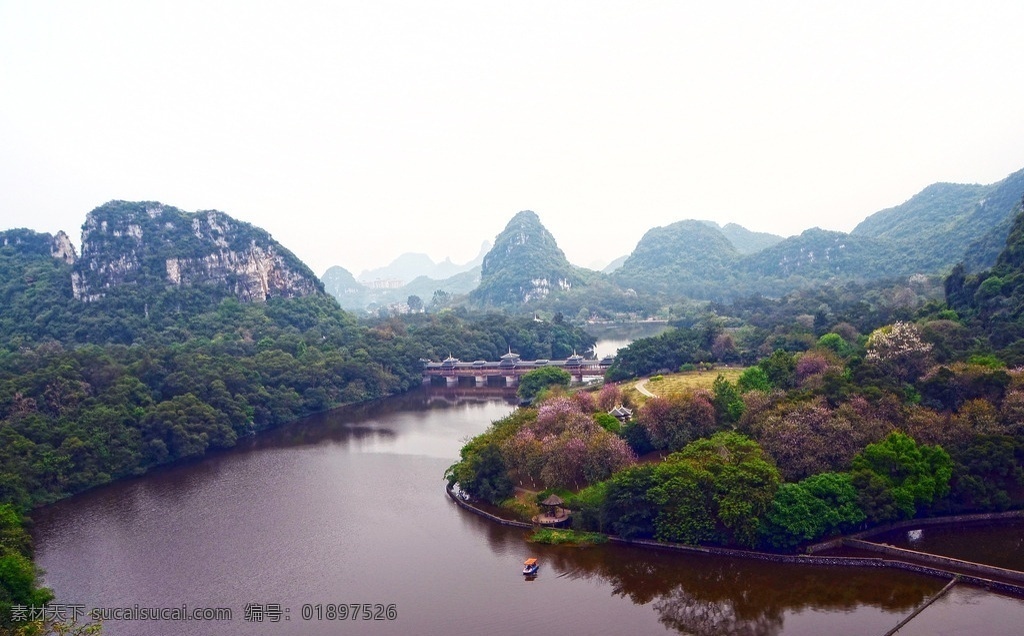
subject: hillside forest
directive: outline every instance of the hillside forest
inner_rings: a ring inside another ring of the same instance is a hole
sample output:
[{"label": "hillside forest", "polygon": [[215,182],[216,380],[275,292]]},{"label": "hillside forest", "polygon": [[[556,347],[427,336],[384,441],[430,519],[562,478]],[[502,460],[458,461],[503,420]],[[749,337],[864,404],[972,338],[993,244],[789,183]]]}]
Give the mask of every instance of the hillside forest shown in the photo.
[{"label": "hillside forest", "polygon": [[[33,564],[26,516],[32,508],[122,478],[233,446],[241,438],[338,405],[382,398],[420,385],[423,359],[495,359],[511,349],[526,359],[557,359],[592,350],[595,341],[585,327],[594,316],[664,316],[673,327],[660,336],[638,340],[620,352],[600,391],[550,389],[467,445],[446,476],[471,496],[524,513],[512,497],[516,484],[560,492],[571,501],[580,529],[673,541],[788,550],[833,534],[912,516],[1017,508],[1024,502],[1024,336],[1020,323],[1024,305],[1024,221],[1019,202],[999,253],[987,269],[958,263],[951,271],[877,277],[821,275],[786,288],[737,285],[729,294],[686,295],[679,285],[644,291],[623,287],[612,276],[572,269],[534,213],[519,213],[482,261],[480,285],[462,299],[437,293],[417,310],[358,317],[344,310],[300,261],[261,230],[212,211],[190,214],[155,203],[111,202],[89,214],[80,257],[58,237],[21,230],[0,232],[0,630],[12,633],[11,606],[38,604],[50,598]],[[738,379],[632,404],[619,383],[640,376],[723,365],[745,367]],[[727,283],[736,263],[786,244],[747,235],[748,252],[721,269]],[[528,279],[520,277],[512,237],[529,253]],[[625,401],[633,417],[621,422],[607,412]]]},{"label": "hillside forest", "polygon": [[[834,304],[792,322],[782,319],[793,300],[776,302],[776,314],[751,301],[732,306],[735,316],[709,315],[702,323],[636,341],[620,353],[601,390],[570,392],[555,388],[468,443],[446,477],[470,495],[524,517],[537,512],[533,502],[513,497],[517,488],[563,495],[574,512],[574,528],[628,537],[769,550],[789,550],[827,537],[913,517],[1005,510],[1024,506],[1024,375],[1016,326],[1022,306],[1019,284],[1024,216],[1019,214],[995,268],[969,276],[958,267],[944,282],[945,299],[920,302],[912,309],[863,311],[859,304]],[[645,375],[741,362],[749,364],[733,383],[720,375],[711,386],[648,398],[639,404],[615,382]],[[635,408],[626,422],[607,417],[610,410],[624,402]]]}]

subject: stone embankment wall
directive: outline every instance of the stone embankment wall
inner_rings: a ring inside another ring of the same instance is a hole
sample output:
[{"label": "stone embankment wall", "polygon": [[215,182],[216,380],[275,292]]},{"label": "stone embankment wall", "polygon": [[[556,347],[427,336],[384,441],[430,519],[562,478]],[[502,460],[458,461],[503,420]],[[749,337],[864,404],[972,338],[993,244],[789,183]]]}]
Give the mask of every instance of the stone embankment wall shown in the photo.
[{"label": "stone embankment wall", "polygon": [[966,571],[972,574],[988,578],[1005,579],[1016,582],[1024,583],[1024,572],[1013,570],[917,551],[855,539],[846,539],[843,544],[847,547],[876,552],[898,560],[910,560],[929,564],[944,569],[956,571]]},{"label": "stone embankment wall", "polygon": [[[648,540],[628,540],[610,534],[609,541],[614,543],[662,550],[782,563],[837,567],[858,567],[893,568],[945,579],[955,578],[962,582],[1018,596],[1024,596],[1024,573],[922,553],[861,541],[855,538],[839,539],[828,543],[838,547],[845,544],[857,548],[873,550],[892,558],[817,556],[806,554],[780,554],[706,546],[692,546]],[[446,487],[449,496],[459,507],[502,525],[527,529],[534,528],[528,523],[504,519],[474,506],[454,493],[452,487]],[[1024,516],[1020,511],[1011,514],[999,513],[992,515],[970,515],[962,517],[949,517],[929,523],[932,525],[954,521],[981,521],[1005,519]],[[859,534],[869,534],[915,525],[914,523],[897,524]],[[917,555],[937,559],[927,566]],[[941,566],[953,567],[953,561],[960,573],[945,569]],[[913,563],[902,559],[911,556],[921,563]],[[1004,573],[1013,573],[1014,577],[1000,576]],[[988,576],[997,576],[1000,580],[993,580]],[[962,574],[965,570],[974,574]]]},{"label": "stone embankment wall", "polygon": [[529,523],[504,519],[474,506],[454,493],[453,488],[447,485],[446,489],[449,496],[457,505],[464,509],[502,525],[528,529],[532,529],[533,525]]},{"label": "stone embankment wall", "polygon": [[864,539],[893,530],[962,523],[1001,521],[1024,518],[1024,509],[999,513],[985,513],[940,517],[913,519],[876,527],[860,532],[811,545],[805,548],[805,552],[809,554],[838,548],[843,546],[848,539]]}]

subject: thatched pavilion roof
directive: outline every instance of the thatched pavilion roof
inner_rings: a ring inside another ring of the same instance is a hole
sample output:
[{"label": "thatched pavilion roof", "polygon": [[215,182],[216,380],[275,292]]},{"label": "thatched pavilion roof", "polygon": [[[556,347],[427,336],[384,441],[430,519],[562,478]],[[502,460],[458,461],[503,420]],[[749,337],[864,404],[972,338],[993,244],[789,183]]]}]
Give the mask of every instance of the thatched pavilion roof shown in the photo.
[{"label": "thatched pavilion roof", "polygon": [[561,506],[564,504],[564,500],[554,494],[552,494],[544,500],[540,505],[549,506]]}]

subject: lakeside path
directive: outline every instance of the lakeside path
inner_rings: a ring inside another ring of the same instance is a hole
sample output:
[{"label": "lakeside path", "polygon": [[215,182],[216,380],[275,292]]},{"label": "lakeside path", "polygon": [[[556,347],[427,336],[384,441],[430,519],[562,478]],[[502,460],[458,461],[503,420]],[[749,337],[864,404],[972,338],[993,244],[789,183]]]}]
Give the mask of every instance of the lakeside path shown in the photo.
[{"label": "lakeside path", "polygon": [[636,390],[643,395],[650,398],[657,397],[646,388],[647,378],[645,378],[637,382],[635,385]]}]

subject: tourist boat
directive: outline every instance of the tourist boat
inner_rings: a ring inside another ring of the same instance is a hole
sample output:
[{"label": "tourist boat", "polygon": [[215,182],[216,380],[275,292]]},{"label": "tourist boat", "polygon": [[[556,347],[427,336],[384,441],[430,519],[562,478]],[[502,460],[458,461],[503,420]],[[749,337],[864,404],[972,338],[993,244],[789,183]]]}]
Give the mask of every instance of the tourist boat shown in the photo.
[{"label": "tourist boat", "polygon": [[536,575],[538,571],[539,567],[538,559],[534,558],[528,558],[524,562],[523,574],[527,576]]}]

